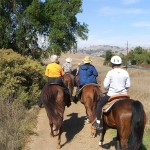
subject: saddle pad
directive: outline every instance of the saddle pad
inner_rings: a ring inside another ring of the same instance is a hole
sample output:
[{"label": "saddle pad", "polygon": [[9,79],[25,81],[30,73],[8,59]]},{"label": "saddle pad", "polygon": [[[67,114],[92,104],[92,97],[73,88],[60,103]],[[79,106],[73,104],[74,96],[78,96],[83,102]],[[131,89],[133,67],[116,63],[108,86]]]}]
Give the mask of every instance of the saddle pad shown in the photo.
[{"label": "saddle pad", "polygon": [[102,108],[102,112],[108,112],[112,106],[113,106],[115,102],[119,101],[121,99],[116,99],[114,100],[113,100],[105,104]]},{"label": "saddle pad", "polygon": [[130,99],[130,96],[126,94],[116,94],[118,95],[111,96],[108,101],[108,102],[112,101],[116,99],[126,99],[124,98],[129,99]]},{"label": "saddle pad", "polygon": [[126,99],[130,99],[130,96],[125,94],[116,94],[118,95],[111,96],[108,101],[109,102],[105,104],[102,109],[103,112],[108,112],[110,109],[114,104],[116,102],[120,100],[122,100],[126,98]]}]

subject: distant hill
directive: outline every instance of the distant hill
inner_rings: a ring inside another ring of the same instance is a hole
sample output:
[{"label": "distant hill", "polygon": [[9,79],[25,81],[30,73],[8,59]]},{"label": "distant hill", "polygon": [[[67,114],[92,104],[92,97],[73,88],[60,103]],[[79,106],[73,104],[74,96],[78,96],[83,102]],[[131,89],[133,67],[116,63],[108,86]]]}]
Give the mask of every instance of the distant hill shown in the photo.
[{"label": "distant hill", "polygon": [[86,54],[96,56],[100,56],[104,55],[106,51],[110,50],[115,53],[117,54],[118,53],[124,53],[127,51],[125,50],[127,49],[116,46],[104,45],[96,45],[94,46],[87,47],[79,49],[78,48],[78,53]]}]

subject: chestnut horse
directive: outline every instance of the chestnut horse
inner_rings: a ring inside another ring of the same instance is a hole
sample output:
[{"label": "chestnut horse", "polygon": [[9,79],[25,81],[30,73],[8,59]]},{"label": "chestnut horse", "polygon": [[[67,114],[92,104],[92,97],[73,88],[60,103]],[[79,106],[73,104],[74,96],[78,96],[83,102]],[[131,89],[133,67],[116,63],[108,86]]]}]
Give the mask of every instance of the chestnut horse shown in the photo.
[{"label": "chestnut horse", "polygon": [[55,131],[58,131],[58,135],[57,148],[59,148],[61,147],[60,142],[61,144],[61,135],[62,131],[63,117],[65,109],[65,106],[69,107],[71,104],[71,103],[70,99],[67,99],[64,90],[64,88],[59,85],[54,84],[50,84],[50,85],[44,87],[42,90],[40,97],[40,102],[41,100],[43,104],[47,113],[48,118],[49,120],[50,130],[50,134],[53,138],[54,137],[54,133],[53,126],[55,127]]},{"label": "chestnut horse", "polygon": [[92,122],[93,122],[96,116],[96,109],[97,103],[102,96],[102,93],[100,88],[98,84],[88,84],[84,86],[82,90],[81,95],[80,102],[84,105],[86,112],[87,115],[89,119],[90,124]]},{"label": "chestnut horse", "polygon": [[128,150],[141,150],[142,144],[142,140],[145,126],[146,122],[146,115],[142,104],[140,101],[134,100],[128,98],[124,98],[124,99],[117,101],[112,107],[109,112],[105,113],[103,113],[103,128],[101,137],[99,145],[103,146],[104,136],[108,128],[117,129],[117,139],[116,137],[117,143],[117,149],[121,149],[119,148]]},{"label": "chestnut horse", "polygon": [[71,98],[73,93],[74,87],[74,75],[70,73],[65,73],[64,78],[64,82],[67,87],[68,87],[70,95]]},{"label": "chestnut horse", "polygon": [[[103,95],[99,85],[98,84],[94,84],[92,83],[90,84],[85,85],[80,89],[79,93],[78,100],[80,99],[80,102],[84,105],[86,112],[86,114],[89,120],[89,123],[92,123],[94,120],[96,116],[96,111],[97,103]],[[95,136],[95,132],[91,132],[91,136],[93,137]],[[75,79],[78,80],[78,77]],[[75,103],[78,101],[74,101]]]}]

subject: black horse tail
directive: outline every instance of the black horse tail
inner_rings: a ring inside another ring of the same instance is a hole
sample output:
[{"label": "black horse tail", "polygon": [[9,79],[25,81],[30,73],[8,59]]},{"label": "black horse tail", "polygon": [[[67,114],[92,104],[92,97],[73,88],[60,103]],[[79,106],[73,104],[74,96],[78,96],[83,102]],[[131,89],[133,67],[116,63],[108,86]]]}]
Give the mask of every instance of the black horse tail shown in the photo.
[{"label": "black horse tail", "polygon": [[141,102],[137,101],[133,101],[132,104],[132,110],[131,125],[131,132],[132,148],[133,146],[132,150],[141,150],[142,148],[142,141],[144,130],[145,125],[144,122],[144,116],[145,114],[143,106]]}]

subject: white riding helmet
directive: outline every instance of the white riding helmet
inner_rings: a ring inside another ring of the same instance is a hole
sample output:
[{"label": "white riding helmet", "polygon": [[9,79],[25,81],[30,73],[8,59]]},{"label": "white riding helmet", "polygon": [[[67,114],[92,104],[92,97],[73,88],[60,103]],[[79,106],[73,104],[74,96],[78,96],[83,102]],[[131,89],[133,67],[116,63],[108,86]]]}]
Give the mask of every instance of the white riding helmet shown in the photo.
[{"label": "white riding helmet", "polygon": [[111,63],[117,65],[123,64],[122,63],[122,61],[121,57],[117,56],[113,56],[111,59]]},{"label": "white riding helmet", "polygon": [[58,56],[56,55],[51,55],[50,59],[52,63],[53,62],[57,62],[58,60]]}]

